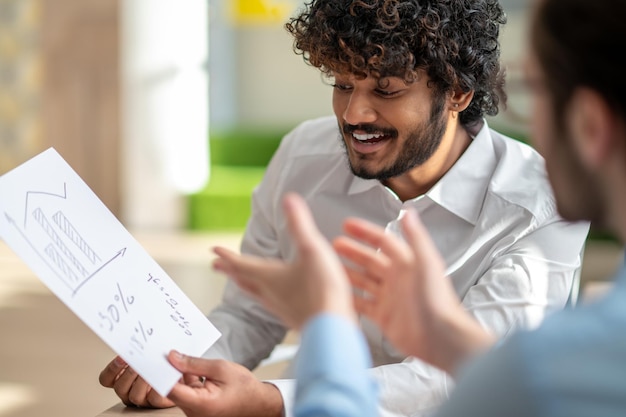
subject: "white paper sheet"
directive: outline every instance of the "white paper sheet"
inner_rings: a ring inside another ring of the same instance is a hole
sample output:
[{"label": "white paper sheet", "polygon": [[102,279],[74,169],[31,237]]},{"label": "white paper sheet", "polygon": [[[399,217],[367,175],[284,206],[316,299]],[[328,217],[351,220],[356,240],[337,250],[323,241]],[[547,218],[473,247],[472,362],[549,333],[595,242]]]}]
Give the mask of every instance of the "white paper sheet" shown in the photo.
[{"label": "white paper sheet", "polygon": [[219,332],[164,271],[140,245],[56,151],[52,147],[0,177],[0,236],[49,288],[60,299],[88,326],[150,384],[160,395],[166,395],[180,378],[180,373],[168,363],[166,355],[173,348],[189,355],[200,356],[221,336]]}]

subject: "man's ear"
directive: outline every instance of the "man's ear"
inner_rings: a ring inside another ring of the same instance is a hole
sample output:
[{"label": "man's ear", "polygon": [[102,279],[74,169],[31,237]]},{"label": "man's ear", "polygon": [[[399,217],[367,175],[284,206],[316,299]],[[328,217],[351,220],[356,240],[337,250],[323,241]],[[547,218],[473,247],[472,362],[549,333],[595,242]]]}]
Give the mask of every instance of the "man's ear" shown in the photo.
[{"label": "man's ear", "polygon": [[579,88],[573,94],[569,104],[566,109],[566,131],[571,135],[580,158],[587,168],[594,169],[601,167],[613,153],[618,151],[619,144],[616,140],[616,134],[615,116],[609,105],[600,94],[590,88]]},{"label": "man's ear", "polygon": [[464,92],[458,91],[453,93],[449,100],[449,110],[457,112],[460,112],[466,109],[470,104],[474,94],[473,89],[468,92]]}]

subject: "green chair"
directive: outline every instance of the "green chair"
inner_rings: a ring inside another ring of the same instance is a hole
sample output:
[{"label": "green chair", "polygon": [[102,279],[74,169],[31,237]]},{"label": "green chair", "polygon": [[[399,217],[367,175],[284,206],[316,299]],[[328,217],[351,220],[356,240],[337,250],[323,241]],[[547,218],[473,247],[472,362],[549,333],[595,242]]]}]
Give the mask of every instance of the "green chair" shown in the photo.
[{"label": "green chair", "polygon": [[254,188],[260,183],[268,163],[288,129],[275,129],[238,128],[220,132],[211,132],[209,141],[211,166],[209,181],[203,189],[187,196],[188,217],[187,228],[194,231],[242,231],[245,227],[250,214],[251,195]]}]

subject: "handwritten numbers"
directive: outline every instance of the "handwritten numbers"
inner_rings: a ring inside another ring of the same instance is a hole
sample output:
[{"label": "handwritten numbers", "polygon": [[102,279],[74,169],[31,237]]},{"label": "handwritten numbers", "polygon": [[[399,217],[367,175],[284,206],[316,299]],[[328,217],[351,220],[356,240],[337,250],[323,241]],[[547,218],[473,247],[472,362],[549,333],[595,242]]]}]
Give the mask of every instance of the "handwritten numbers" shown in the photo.
[{"label": "handwritten numbers", "polygon": [[126,297],[126,299],[125,299],[120,286],[118,282],[117,284],[118,294],[115,295],[114,298],[115,301],[120,301],[125,311],[128,312],[127,302],[129,306],[130,305],[133,304],[134,300],[134,296]]},{"label": "handwritten numbers", "polygon": [[[119,323],[121,318],[120,309],[124,310],[124,313],[128,313],[128,307],[133,304],[135,300],[133,296],[125,297],[123,293],[119,283],[117,283],[117,293],[113,297],[114,302],[113,302],[106,307],[106,314],[101,313],[103,312],[98,312],[100,318],[106,322],[109,331],[112,331],[114,329],[115,325]],[[100,327],[104,327],[102,323],[101,323]]]},{"label": "handwritten numbers", "polygon": [[166,287],[160,285],[160,279],[155,277],[150,273],[147,282],[153,283],[155,287],[159,289],[165,298],[165,302],[174,312],[170,316],[171,319],[178,324],[179,327],[183,330],[186,335],[190,336],[193,334],[189,329],[189,323],[178,309],[178,301],[172,297],[170,295]]},{"label": "handwritten numbers", "polygon": [[[119,283],[116,283],[116,294],[112,297],[113,301],[105,308],[105,312],[99,311],[98,314],[101,320],[100,327],[104,327],[110,332],[114,331],[125,315],[132,316],[129,310],[130,306],[135,302],[135,297],[131,295],[125,295]],[[130,338],[130,342],[133,349],[140,354],[144,351],[149,336],[154,332],[152,328],[145,328],[139,320],[134,328],[134,334]],[[133,350],[129,353],[133,354]]]},{"label": "handwritten numbers", "polygon": [[131,337],[131,342],[133,346],[139,353],[143,353],[144,348],[144,344],[148,342],[148,337],[154,333],[152,328],[145,329],[140,321],[138,321],[138,325],[134,329],[136,334]]}]

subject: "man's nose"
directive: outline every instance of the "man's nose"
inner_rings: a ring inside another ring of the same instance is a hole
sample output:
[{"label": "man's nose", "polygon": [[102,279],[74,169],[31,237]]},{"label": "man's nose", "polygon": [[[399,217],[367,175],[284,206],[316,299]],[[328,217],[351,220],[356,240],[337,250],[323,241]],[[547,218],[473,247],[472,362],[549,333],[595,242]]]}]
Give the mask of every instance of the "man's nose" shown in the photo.
[{"label": "man's nose", "polygon": [[372,101],[365,92],[353,91],[349,99],[346,107],[343,113],[343,118],[346,123],[353,125],[372,123],[376,121],[377,116]]}]

